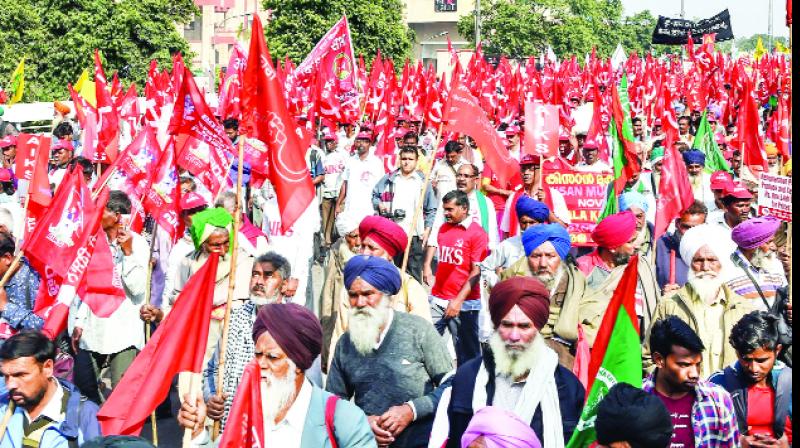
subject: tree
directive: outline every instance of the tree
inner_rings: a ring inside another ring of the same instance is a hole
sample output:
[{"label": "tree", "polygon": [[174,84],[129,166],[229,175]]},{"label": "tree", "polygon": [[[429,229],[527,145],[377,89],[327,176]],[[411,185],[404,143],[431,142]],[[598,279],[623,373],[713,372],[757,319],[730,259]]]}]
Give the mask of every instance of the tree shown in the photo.
[{"label": "tree", "polygon": [[[623,17],[623,6],[621,0],[488,0],[488,4],[481,9],[481,26],[485,52],[491,54],[503,54],[519,58],[538,55],[550,47],[559,55],[563,57],[573,54],[583,55],[589,53],[594,46],[600,56],[609,56],[620,42],[629,51],[647,52],[656,20],[647,10],[630,17]],[[463,16],[458,23],[459,33],[474,41],[474,16]]]},{"label": "tree", "polygon": [[179,32],[178,26],[187,23],[198,10],[190,0],[0,0],[0,70],[0,82],[6,83],[5,78],[14,68],[21,57],[26,56],[25,78],[26,86],[24,101],[48,101],[67,98],[67,82],[74,82],[84,69],[91,68],[94,48],[100,50],[107,73],[118,70],[121,79],[126,84],[133,82],[142,87],[146,77],[149,61],[154,58],[161,64],[169,64],[174,53],[181,52],[188,55],[188,45]]},{"label": "tree", "polygon": [[356,55],[364,55],[368,60],[379,51],[383,54],[397,61],[401,61],[410,56],[415,34],[406,25],[403,18],[403,2],[399,0],[295,0],[290,2],[283,0],[263,0],[264,8],[271,11],[271,18],[264,28],[271,55],[277,58],[288,57],[297,63],[303,60],[327,31],[340,19],[343,14],[347,15]]}]

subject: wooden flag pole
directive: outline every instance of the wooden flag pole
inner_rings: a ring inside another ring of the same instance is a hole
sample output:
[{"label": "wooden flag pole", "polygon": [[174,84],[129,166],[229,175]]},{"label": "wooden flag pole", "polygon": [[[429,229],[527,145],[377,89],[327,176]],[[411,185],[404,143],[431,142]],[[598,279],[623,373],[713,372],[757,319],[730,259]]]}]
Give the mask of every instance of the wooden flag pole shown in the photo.
[{"label": "wooden flag pole", "polygon": [[6,412],[3,417],[2,422],[0,422],[0,441],[2,440],[6,432],[8,424],[11,418],[14,413],[16,405],[13,400],[9,400],[9,403]]},{"label": "wooden flag pole", "polygon": [[[219,351],[217,381],[217,396],[222,398],[222,386],[224,378],[224,371],[227,343],[227,336],[230,320],[231,310],[235,285],[237,264],[238,244],[238,235],[241,224],[241,200],[243,169],[243,158],[244,152],[245,136],[240,136],[238,148],[238,169],[236,199],[234,215],[234,225],[231,245],[232,249],[228,291]],[[220,425],[220,421],[215,421],[213,425],[212,434],[212,440],[216,440],[219,434]]]},{"label": "wooden flag pole", "polygon": [[424,182],[420,192],[413,217],[411,222],[410,233],[404,254],[401,268],[401,272],[405,272],[407,267],[413,238],[414,231],[416,228],[416,224],[421,214],[427,190],[430,184],[430,178],[434,168],[436,152],[441,141],[443,126],[443,120],[439,125],[437,136],[429,160],[429,169],[426,174]]},{"label": "wooden flag pole", "polygon": [[[145,301],[146,305],[150,305],[152,297],[152,276],[153,264],[152,260],[157,233],[158,228],[158,224],[154,222],[150,245],[150,249],[146,274],[146,297]],[[150,416],[152,431],[152,441],[154,446],[158,447],[158,434],[156,414],[155,409]],[[149,342],[151,335],[151,322],[147,322],[145,325],[145,343]]]}]

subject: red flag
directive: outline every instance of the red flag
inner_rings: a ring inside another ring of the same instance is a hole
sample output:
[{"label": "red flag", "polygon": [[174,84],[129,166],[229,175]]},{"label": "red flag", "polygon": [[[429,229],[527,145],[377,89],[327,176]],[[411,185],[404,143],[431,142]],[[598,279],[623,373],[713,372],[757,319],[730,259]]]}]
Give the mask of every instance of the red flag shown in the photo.
[{"label": "red flag", "polygon": [[260,386],[261,376],[260,367],[254,358],[245,368],[226,423],[219,448],[255,448],[264,446],[264,428]]},{"label": "red flag", "polygon": [[500,185],[506,185],[514,176],[519,174],[518,162],[511,157],[497,132],[487,118],[485,113],[481,108],[478,101],[469,91],[466,85],[457,81],[452,87],[449,96],[444,119],[446,124],[444,128],[444,132],[454,132],[469,135],[475,140],[482,151],[487,163],[495,174]]},{"label": "red flag", "polygon": [[227,177],[232,160],[231,154],[234,150],[229,139],[199,91],[191,73],[186,67],[181,65],[184,72],[179,89],[168,132],[176,136],[175,145],[178,165],[199,177],[215,198]]},{"label": "red flag", "polygon": [[95,86],[97,103],[98,125],[99,129],[97,147],[95,151],[91,156],[91,160],[107,163],[113,162],[117,157],[119,146],[119,117],[117,108],[113,101],[107,86],[107,81],[102,66],[98,50],[95,50]]},{"label": "red flag", "polygon": [[179,204],[180,198],[179,179],[175,157],[174,138],[170,137],[161,158],[156,167],[156,171],[151,186],[147,191],[144,202],[145,209],[170,236],[174,242],[181,234],[184,223],[179,218]]},{"label": "red flag", "polygon": [[[50,138],[39,135],[21,133],[18,135],[17,150],[14,173],[17,179],[32,182],[38,156],[40,153],[45,160],[44,165],[46,175],[47,160],[49,155]],[[48,189],[49,194],[49,184]]]},{"label": "red flag", "polygon": [[296,131],[297,125],[293,118],[289,115],[277,77],[266,45],[260,20],[256,15],[254,19],[248,59],[245,71],[242,93],[242,114],[248,136],[256,139],[267,145],[269,157],[269,178],[275,189],[281,215],[281,223],[284,231],[288,230],[302,213],[307,209],[314,196],[314,190],[305,161],[305,150],[301,145]]},{"label": "red flag", "polygon": [[78,294],[82,301],[91,309],[92,313],[101,318],[109,317],[122,303],[126,297],[121,278],[120,265],[115,266],[106,233],[102,228],[98,228],[95,235],[93,249],[83,277],[83,281],[78,289]]},{"label": "red flag", "polygon": [[657,201],[654,239],[658,240],[666,231],[672,221],[676,218],[694,202],[694,197],[685,164],[680,154],[673,145],[676,135],[674,131],[670,131],[665,140],[665,152],[663,161]]},{"label": "red flag", "polygon": [[240,99],[242,79],[247,58],[245,50],[237,43],[232,48],[224,80],[220,88],[219,100],[218,115],[224,119],[231,117],[239,119],[241,115],[240,103]]},{"label": "red flag", "polygon": [[167,396],[173,377],[180,372],[200,373],[207,342],[215,281],[219,255],[213,252],[207,262],[190,279],[178,297],[172,309],[128,369],[111,395],[98,412],[97,417],[104,435],[138,435],[146,419]]},{"label": "red flag", "polygon": [[525,102],[525,124],[524,153],[532,155],[536,155],[546,158],[556,157],[558,154],[559,132],[559,114],[558,107],[553,105],[545,105],[540,102],[531,102]]},{"label": "red flag", "polygon": [[759,129],[759,124],[760,120],[757,102],[754,93],[754,80],[751,79],[746,81],[746,85],[742,99],[742,105],[740,109],[737,127],[737,133],[741,147],[742,159],[744,165],[751,166],[761,166],[766,173],[768,166],[766,153],[764,145],[764,138]]},{"label": "red flag", "polygon": [[[789,147],[790,139],[790,127],[789,98],[788,94],[783,93],[779,97],[777,116],[777,130],[775,138],[776,147],[781,155],[784,163],[790,159]],[[19,158],[19,152],[17,156]]]}]

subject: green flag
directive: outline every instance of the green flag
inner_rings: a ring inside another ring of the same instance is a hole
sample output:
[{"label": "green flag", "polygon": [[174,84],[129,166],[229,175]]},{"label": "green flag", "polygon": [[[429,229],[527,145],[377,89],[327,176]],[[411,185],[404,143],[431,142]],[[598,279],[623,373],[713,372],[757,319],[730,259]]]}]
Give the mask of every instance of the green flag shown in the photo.
[{"label": "green flag", "polygon": [[731,168],[725,159],[715,140],[715,136],[710,127],[707,117],[707,113],[704,113],[696,133],[694,140],[693,147],[702,151],[706,155],[705,171],[709,173],[713,173],[717,171],[726,171],[730,172]]},{"label": "green flag", "polygon": [[633,256],[629,262],[605,313],[592,350],[588,375],[589,381],[587,399],[575,431],[566,448],[586,448],[596,441],[596,433],[594,428],[597,406],[613,385],[622,382],[641,388],[642,384],[642,371],[641,346],[639,337],[638,318],[635,311],[635,295],[638,278],[638,256]]}]

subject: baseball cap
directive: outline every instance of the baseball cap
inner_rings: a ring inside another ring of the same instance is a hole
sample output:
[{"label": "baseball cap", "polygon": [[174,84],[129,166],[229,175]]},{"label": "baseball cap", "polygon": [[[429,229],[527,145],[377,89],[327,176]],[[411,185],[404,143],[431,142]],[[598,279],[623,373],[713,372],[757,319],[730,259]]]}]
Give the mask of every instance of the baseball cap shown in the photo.
[{"label": "baseball cap", "polygon": [[193,209],[207,205],[206,201],[198,194],[194,192],[189,192],[183,196],[180,201],[180,207],[181,211],[184,211]]},{"label": "baseball cap", "polygon": [[710,188],[713,190],[725,190],[727,186],[733,182],[731,174],[724,170],[720,170],[713,173],[710,178]]},{"label": "baseball cap", "polygon": [[372,135],[370,132],[366,131],[362,131],[360,132],[359,132],[356,138],[357,140],[359,139],[372,140]]},{"label": "baseball cap", "polygon": [[733,197],[739,199],[751,199],[754,197],[750,192],[745,185],[740,182],[732,182],[724,189],[724,197]]},{"label": "baseball cap", "polygon": [[519,164],[520,166],[527,165],[540,165],[541,163],[541,157],[537,155],[525,154],[520,158]]},{"label": "baseball cap", "polygon": [[11,170],[7,169],[0,169],[0,182],[11,182],[13,177]]},{"label": "baseball cap", "polygon": [[510,125],[505,129],[505,133],[507,136],[516,135],[520,133],[520,129],[518,126],[514,125]]},{"label": "baseball cap", "polygon": [[16,135],[8,135],[2,139],[0,139],[0,148],[6,148],[12,146],[16,146],[17,144],[17,139]]}]

